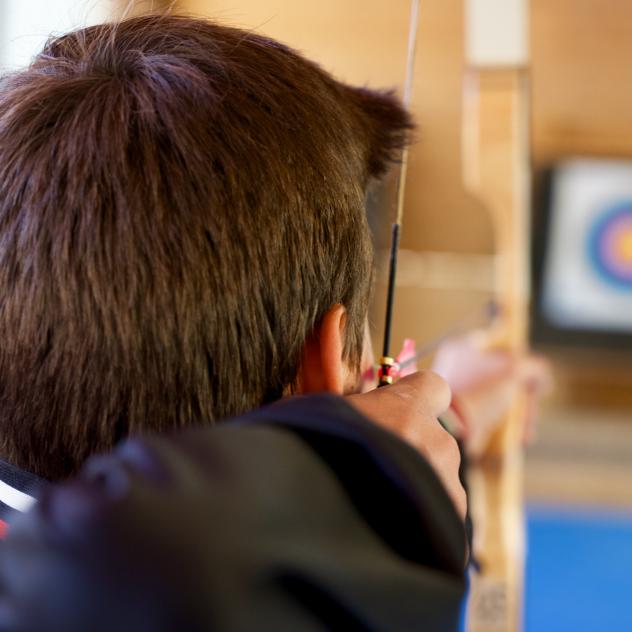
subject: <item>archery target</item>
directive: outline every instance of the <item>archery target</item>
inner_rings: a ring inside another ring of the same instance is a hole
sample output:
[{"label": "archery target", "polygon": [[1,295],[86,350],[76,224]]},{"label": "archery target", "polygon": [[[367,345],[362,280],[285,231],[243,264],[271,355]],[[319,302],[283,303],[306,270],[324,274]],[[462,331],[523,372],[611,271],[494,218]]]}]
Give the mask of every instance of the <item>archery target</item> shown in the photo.
[{"label": "archery target", "polygon": [[542,310],[549,321],[561,328],[622,332],[632,332],[632,163],[600,160],[575,160],[563,164],[556,171],[552,185],[551,214],[543,275]]}]

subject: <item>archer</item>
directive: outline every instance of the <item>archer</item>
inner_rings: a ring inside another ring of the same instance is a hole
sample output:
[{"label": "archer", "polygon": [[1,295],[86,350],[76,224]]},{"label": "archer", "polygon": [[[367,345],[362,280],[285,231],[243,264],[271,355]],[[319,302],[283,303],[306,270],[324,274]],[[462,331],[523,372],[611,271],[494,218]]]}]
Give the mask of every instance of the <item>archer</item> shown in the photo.
[{"label": "archer", "polygon": [[[417,447],[425,456],[414,467],[434,467],[425,473],[441,514],[457,532],[466,507],[458,476],[459,457],[453,440],[436,421],[451,399],[446,383],[433,374],[418,374],[385,391],[355,396],[362,372],[371,363],[365,333],[374,257],[363,206],[368,182],[383,175],[407,140],[412,123],[393,95],[345,86],[285,46],[255,34],[187,18],[147,17],[93,27],[51,40],[27,70],[3,78],[0,94],[0,340],[0,451],[4,484],[20,480],[26,492],[44,480],[57,481],[75,474],[92,454],[111,450],[124,437],[212,424],[296,393],[345,393],[356,409]],[[464,566],[457,536],[456,568]],[[396,452],[412,458],[408,447],[397,444]],[[245,440],[237,460],[254,447]]]}]

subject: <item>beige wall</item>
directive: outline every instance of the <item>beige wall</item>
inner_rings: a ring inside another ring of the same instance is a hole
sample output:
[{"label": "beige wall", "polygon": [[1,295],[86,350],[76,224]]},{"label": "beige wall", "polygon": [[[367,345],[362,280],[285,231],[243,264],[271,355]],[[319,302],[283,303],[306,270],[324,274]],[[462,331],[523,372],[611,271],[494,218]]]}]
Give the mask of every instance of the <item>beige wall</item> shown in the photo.
[{"label": "beige wall", "polygon": [[566,155],[579,153],[630,156],[632,152],[632,39],[630,32],[632,21],[632,2],[625,0],[531,0],[532,29],[533,119],[533,149],[536,162],[545,161]]}]

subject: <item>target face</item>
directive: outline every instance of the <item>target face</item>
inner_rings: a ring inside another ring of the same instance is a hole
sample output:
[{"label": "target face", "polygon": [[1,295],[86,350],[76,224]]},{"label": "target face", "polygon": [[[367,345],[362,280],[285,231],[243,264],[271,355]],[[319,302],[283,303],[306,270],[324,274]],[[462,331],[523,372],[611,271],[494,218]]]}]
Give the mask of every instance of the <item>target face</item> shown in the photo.
[{"label": "target face", "polygon": [[552,190],[548,239],[544,262],[540,303],[542,312],[547,321],[560,329],[632,333],[632,162],[578,159],[565,162],[556,169]]},{"label": "target face", "polygon": [[625,204],[616,206],[608,210],[596,220],[592,228],[589,239],[589,255],[593,266],[604,281],[625,290],[632,291],[632,201]]}]

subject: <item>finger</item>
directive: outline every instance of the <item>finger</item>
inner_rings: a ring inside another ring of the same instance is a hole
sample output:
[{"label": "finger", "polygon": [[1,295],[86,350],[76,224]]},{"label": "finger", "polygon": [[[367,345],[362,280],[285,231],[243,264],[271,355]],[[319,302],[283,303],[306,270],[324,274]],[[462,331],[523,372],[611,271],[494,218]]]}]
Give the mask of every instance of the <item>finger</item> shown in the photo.
[{"label": "finger", "polygon": [[425,416],[434,417],[441,415],[449,408],[452,396],[451,390],[448,384],[443,378],[433,371],[420,371],[402,378],[396,383],[388,387],[393,395],[407,401],[414,407],[415,411]]}]

